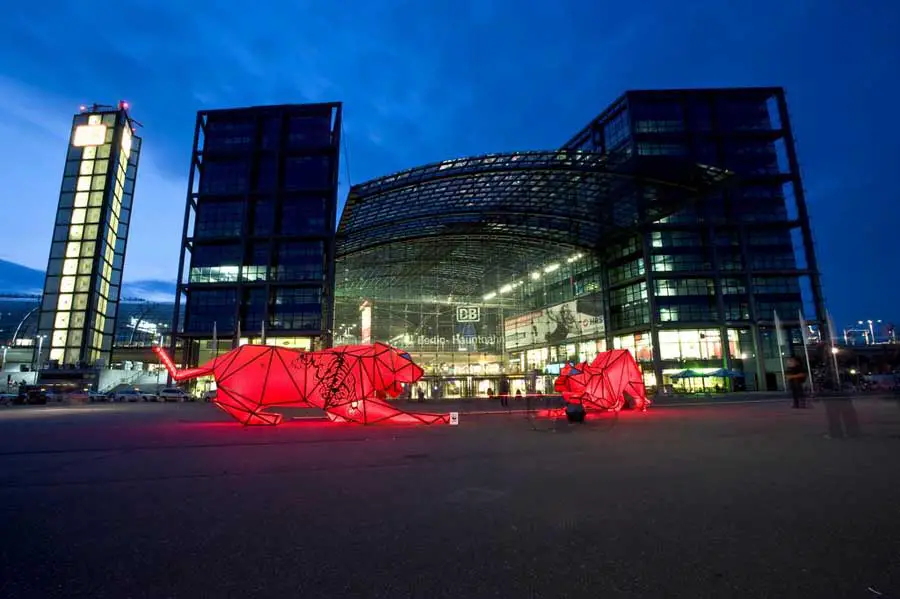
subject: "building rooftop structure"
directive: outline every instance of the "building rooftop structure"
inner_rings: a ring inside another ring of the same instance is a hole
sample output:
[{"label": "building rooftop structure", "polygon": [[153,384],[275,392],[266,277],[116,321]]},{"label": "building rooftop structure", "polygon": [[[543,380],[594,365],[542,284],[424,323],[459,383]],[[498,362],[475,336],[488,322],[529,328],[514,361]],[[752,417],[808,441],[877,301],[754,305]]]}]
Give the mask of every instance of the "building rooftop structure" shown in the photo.
[{"label": "building rooftop structure", "polygon": [[425,275],[440,283],[434,293],[473,296],[480,294],[485,275],[500,255],[508,268],[546,259],[549,247],[558,250],[598,249],[640,225],[666,217],[731,177],[727,170],[693,163],[681,158],[622,156],[570,150],[485,155],[449,160],[414,168],[352,186],[338,229],[337,271],[342,293],[353,289],[367,293],[407,281],[420,282]]}]

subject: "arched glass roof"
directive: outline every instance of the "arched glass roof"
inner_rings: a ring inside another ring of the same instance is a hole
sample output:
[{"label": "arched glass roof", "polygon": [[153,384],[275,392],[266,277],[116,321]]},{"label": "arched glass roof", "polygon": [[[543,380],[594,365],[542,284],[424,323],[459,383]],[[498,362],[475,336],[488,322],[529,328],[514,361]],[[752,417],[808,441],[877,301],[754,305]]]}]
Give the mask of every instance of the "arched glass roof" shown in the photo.
[{"label": "arched glass roof", "polygon": [[336,276],[339,289],[375,289],[428,278],[437,279],[440,293],[477,294],[480,280],[500,259],[508,267],[571,249],[596,250],[640,226],[671,214],[730,177],[726,170],[691,163],[677,157],[621,157],[571,150],[485,155],[430,164],[352,186],[338,229]]}]

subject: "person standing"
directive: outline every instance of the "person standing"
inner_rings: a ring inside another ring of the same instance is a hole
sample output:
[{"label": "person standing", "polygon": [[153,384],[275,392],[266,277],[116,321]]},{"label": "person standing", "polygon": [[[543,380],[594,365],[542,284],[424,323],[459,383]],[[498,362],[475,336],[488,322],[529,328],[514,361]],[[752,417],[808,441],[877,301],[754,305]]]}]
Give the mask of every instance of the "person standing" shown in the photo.
[{"label": "person standing", "polygon": [[499,392],[501,407],[509,407],[509,399],[510,385],[509,381],[505,376],[501,376],[499,383]]},{"label": "person standing", "polygon": [[804,386],[807,376],[802,364],[796,357],[788,357],[787,367],[785,371],[785,377],[792,395],[794,409],[799,409],[808,407],[805,401],[804,392]]}]

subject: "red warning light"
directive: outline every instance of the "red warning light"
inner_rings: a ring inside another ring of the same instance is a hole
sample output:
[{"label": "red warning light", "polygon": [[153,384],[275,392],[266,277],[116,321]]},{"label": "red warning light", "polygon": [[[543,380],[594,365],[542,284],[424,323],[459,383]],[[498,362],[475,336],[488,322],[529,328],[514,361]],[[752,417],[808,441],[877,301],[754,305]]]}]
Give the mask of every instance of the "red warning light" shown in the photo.
[{"label": "red warning light", "polygon": [[125,101],[120,101],[120,108],[125,110],[129,109],[129,103]]}]

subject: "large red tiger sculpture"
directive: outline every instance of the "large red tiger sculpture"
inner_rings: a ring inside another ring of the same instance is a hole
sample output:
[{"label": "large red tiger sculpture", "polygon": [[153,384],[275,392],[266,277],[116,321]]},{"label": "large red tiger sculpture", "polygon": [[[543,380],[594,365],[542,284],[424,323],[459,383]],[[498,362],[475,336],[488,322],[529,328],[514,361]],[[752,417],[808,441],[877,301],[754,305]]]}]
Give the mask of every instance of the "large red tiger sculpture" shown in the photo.
[{"label": "large red tiger sculpture", "polygon": [[270,406],[322,408],[331,421],[370,424],[381,422],[427,424],[449,423],[449,414],[425,414],[404,412],[385,402],[386,396],[395,397],[402,391],[401,383],[414,383],[422,377],[423,371],[406,353],[383,343],[370,345],[343,346],[314,352],[308,352],[265,345],[243,345],[211,360],[200,367],[178,371],[167,353],[159,347],[152,348],[176,381],[213,375],[217,388],[214,404],[245,425],[276,425],[282,421],[282,414],[266,411]]},{"label": "large red tiger sculpture", "polygon": [[587,410],[621,410],[626,401],[626,394],[633,400],[635,409],[645,411],[651,402],[647,397],[640,369],[632,354],[627,350],[619,349],[599,353],[591,363],[584,362],[577,365],[567,364],[561,371],[554,385],[554,389],[562,394],[565,401],[571,403],[582,403]]}]

